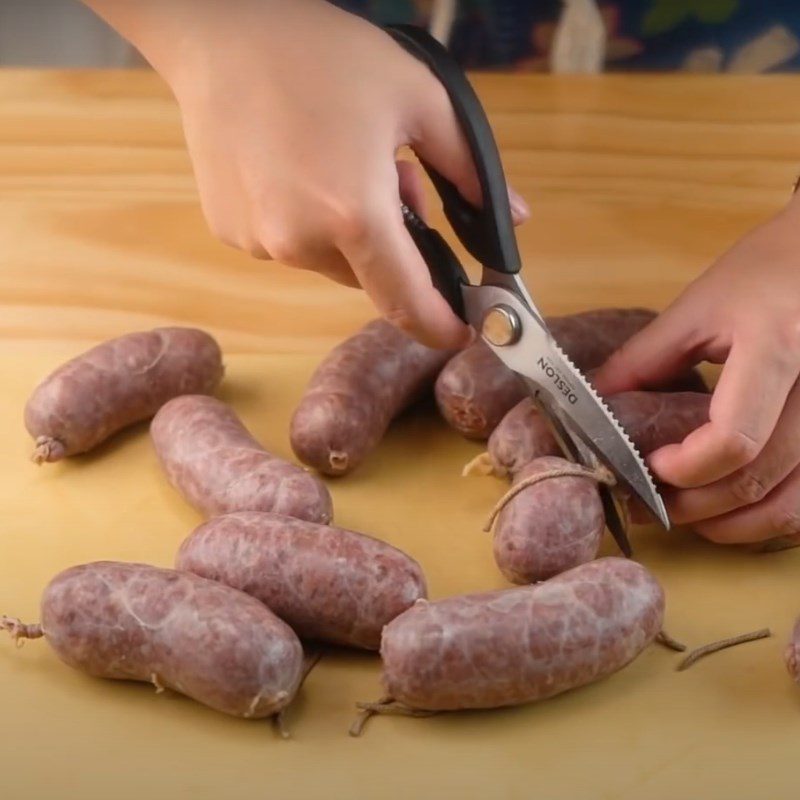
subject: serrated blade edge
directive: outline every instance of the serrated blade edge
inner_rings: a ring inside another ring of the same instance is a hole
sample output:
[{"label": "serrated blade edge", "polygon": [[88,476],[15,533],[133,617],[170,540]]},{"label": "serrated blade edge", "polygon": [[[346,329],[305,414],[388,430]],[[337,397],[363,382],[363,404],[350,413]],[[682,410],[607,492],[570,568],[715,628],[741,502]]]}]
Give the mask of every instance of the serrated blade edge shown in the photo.
[{"label": "serrated blade edge", "polygon": [[[669,520],[664,504],[650,470],[637,447],[604,399],[597,392],[592,384],[550,335],[550,345],[561,361],[568,367],[572,377],[593,399],[602,411],[618,437],[622,439],[629,454],[635,462],[640,481],[636,480],[636,476],[621,468],[604,448],[600,447],[596,441],[584,427],[577,425],[577,431],[569,423],[571,419],[566,420],[569,430],[578,435],[590,439],[587,443],[593,450],[597,448],[601,450],[600,455],[603,462],[611,462],[609,465],[617,475],[630,485],[665,526],[669,528]],[[642,487],[635,485],[639,482],[643,483]],[[641,491],[645,486],[647,491]]]},{"label": "serrated blade edge", "polygon": [[[647,466],[625,430],[591,384],[558,345],[542,319],[532,310],[524,286],[518,276],[496,275],[484,268],[484,282],[479,286],[465,285],[462,290],[468,320],[476,329],[481,330],[484,318],[493,309],[503,308],[516,314],[519,324],[518,336],[511,342],[496,345],[484,336],[484,341],[507,366],[524,378],[547,412],[565,428],[576,444],[581,443],[639,496],[665,527],[669,528],[669,519],[663,501]],[[487,282],[497,279],[503,283]]]}]

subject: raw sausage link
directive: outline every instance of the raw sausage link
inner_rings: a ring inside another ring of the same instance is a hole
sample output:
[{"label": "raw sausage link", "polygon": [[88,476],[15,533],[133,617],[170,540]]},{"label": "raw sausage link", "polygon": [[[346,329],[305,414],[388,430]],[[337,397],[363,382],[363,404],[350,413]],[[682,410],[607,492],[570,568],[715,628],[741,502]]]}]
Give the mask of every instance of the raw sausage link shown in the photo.
[{"label": "raw sausage link", "polygon": [[[435,385],[436,398],[441,413],[451,426],[468,438],[486,439],[507,412],[527,394],[527,390],[517,374],[508,369],[481,340],[450,359],[440,374]],[[602,309],[561,317],[549,317],[546,321],[555,339],[580,370],[587,371],[599,367],[619,346],[655,318],[656,312],[644,309]]]},{"label": "raw sausage link", "polygon": [[479,340],[452,358],[441,371],[435,383],[435,393],[437,405],[442,416],[457,432],[470,439],[486,439],[508,410],[527,395],[527,389],[518,375],[507,368],[483,341]]},{"label": "raw sausage link", "polygon": [[151,424],[151,435],[156,451],[171,484],[196,508],[208,517],[240,510],[271,511],[315,522],[328,523],[332,517],[332,502],[326,487],[318,478],[301,468],[267,452],[246,429],[231,408],[215,398],[196,395],[176,398],[162,407]]},{"label": "raw sausage link", "polygon": [[[711,396],[703,393],[685,392],[670,393],[632,391],[608,397],[607,404],[642,454],[646,455],[665,445],[680,442],[691,432],[708,421]],[[532,400],[527,397],[510,410],[489,438],[488,451],[492,470],[497,476],[513,475],[534,459],[539,457],[559,454],[560,450],[546,422],[537,411]]]},{"label": "raw sausage link", "polygon": [[641,308],[612,308],[587,311],[571,315],[548,317],[546,321],[553,337],[560,347],[581,371],[587,372],[599,367],[623,344],[657,317],[657,311]]},{"label": "raw sausage link", "polygon": [[342,475],[357,467],[376,446],[384,435],[392,419],[429,388],[452,352],[431,349],[418,343],[384,320],[374,320],[333,350],[316,369],[293,416],[290,433],[292,447],[300,460],[325,474]]},{"label": "raw sausage link", "polygon": [[511,409],[493,431],[488,441],[487,450],[492,474],[500,477],[513,476],[534,460],[544,457],[564,455],[546,420],[538,411],[531,397],[526,397]]},{"label": "raw sausage link", "polygon": [[[526,583],[543,580],[596,557],[602,540],[604,516],[597,488],[590,479],[578,477],[559,477],[545,480],[522,489],[498,514],[494,530],[494,556],[499,569],[511,582]],[[710,396],[706,394],[630,392],[611,397],[608,404],[640,450],[646,454],[666,444],[679,441],[708,419]],[[512,486],[518,486],[531,477],[559,469],[566,465],[563,459],[550,455],[559,449],[549,428],[530,400],[524,400],[506,416],[490,438],[488,456],[494,474],[513,476]]]},{"label": "raw sausage link", "polygon": [[792,631],[791,637],[785,651],[785,661],[787,669],[792,678],[796,683],[800,683],[800,617],[796,622]]},{"label": "raw sausage link", "polygon": [[88,451],[122,428],[153,416],[162,405],[172,398],[184,394],[210,394],[218,386],[223,374],[222,356],[217,342],[205,332],[189,328],[171,327],[125,335],[97,346],[59,367],[35,389],[25,408],[25,425],[36,441],[35,462],[57,461],[65,457]]},{"label": "raw sausage link", "polygon": [[647,455],[668,444],[680,443],[694,430],[708,422],[711,398],[710,394],[689,392],[669,393],[634,391],[619,394],[609,398],[608,404],[617,418],[623,425],[642,454]]},{"label": "raw sausage link", "polygon": [[382,627],[426,594],[425,579],[417,562],[391,545],[356,532],[311,523],[278,515],[253,512],[240,512],[218,517],[200,526],[184,542],[177,556],[176,567],[245,591],[265,604],[302,637],[369,649],[378,649]]},{"label": "raw sausage link", "polygon": [[[511,582],[525,584],[550,578],[595,558],[600,546],[605,526],[605,517],[596,482],[588,477],[565,476],[549,478],[527,487],[509,501],[497,516],[494,529],[494,558],[503,575]],[[515,476],[514,483],[519,483],[531,477],[571,466],[568,461],[557,457],[544,457],[533,460]]]},{"label": "raw sausage link", "polygon": [[301,681],[303,655],[301,643],[289,627],[257,600],[231,588],[190,574],[138,564],[98,562],[70,568],[56,576],[45,590],[41,603],[42,627],[46,639],[63,662],[90,675],[103,678],[152,682],[157,688],[168,687],[221,712],[242,717],[262,718],[277,713],[290,702]]},{"label": "raw sausage link", "polygon": [[409,707],[426,710],[448,710],[510,706],[543,699],[606,677],[631,662],[654,638],[663,625],[664,593],[655,579],[642,565],[624,559],[606,558],[585,564],[539,585],[455,597],[433,602],[420,601],[386,627],[382,638],[383,682],[389,696]]}]

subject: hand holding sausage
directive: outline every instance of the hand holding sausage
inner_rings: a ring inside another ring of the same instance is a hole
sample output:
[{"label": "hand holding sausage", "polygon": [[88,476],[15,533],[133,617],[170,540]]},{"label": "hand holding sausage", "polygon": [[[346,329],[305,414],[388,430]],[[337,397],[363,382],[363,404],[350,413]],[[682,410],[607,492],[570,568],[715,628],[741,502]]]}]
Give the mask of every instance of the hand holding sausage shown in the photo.
[{"label": "hand holding sausage", "polygon": [[[567,467],[576,468],[560,457],[560,449],[549,427],[530,399],[525,399],[509,412],[490,437],[488,451],[470,463],[465,470],[512,477],[512,490],[499,502],[494,527],[494,556],[499,569],[511,582],[524,583],[545,579],[597,557],[604,529],[605,517],[594,478],[568,473]],[[607,399],[609,406],[642,453],[646,454],[670,442],[679,442],[707,420],[710,397],[706,394],[692,393],[626,392]],[[597,480],[603,477],[599,470]]]},{"label": "hand holding sausage", "polygon": [[610,394],[658,382],[702,360],[725,364],[711,403],[709,422],[687,437],[683,443],[666,447],[650,456],[653,470],[665,482],[681,489],[667,497],[668,509],[674,522],[691,524],[701,534],[714,541],[729,543],[756,541],[800,532],[800,351],[800,196],[796,196],[783,212],[742,239],[692,284],[657,320],[623,346],[595,377],[599,391]]},{"label": "hand holding sausage", "polygon": [[[478,341],[451,359],[439,375],[435,388],[437,402],[442,415],[454,429],[468,438],[486,440],[508,411],[529,393],[519,376],[503,364],[482,341]],[[612,309],[595,310],[559,317],[549,317],[546,321],[557,343],[581,371],[588,372],[598,367],[625,341],[655,318],[655,312],[645,309]],[[702,386],[702,380],[696,375],[681,375],[679,385],[664,388],[685,388],[688,382],[694,390]]]},{"label": "hand holding sausage", "polygon": [[[631,391],[609,397],[606,401],[610,409],[642,454],[647,455],[668,444],[679,443],[708,420],[710,396],[704,393],[688,392],[671,393]],[[509,411],[494,431],[488,442],[487,459],[481,457],[482,470],[499,476],[514,475],[537,457],[561,455],[561,451],[546,421],[537,410],[532,400],[527,397]]]}]

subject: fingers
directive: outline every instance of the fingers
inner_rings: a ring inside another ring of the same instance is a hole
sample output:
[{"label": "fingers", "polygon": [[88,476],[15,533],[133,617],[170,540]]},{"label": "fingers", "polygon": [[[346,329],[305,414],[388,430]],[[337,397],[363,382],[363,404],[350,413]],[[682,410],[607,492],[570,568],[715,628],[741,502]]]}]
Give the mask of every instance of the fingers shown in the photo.
[{"label": "fingers", "polygon": [[714,393],[710,408],[710,422],[691,433],[681,444],[668,446],[651,455],[649,464],[661,480],[678,488],[687,488],[703,486],[722,479],[754,461],[770,439],[798,374],[798,368],[791,357],[780,356],[770,335],[752,333],[735,340]]},{"label": "fingers", "polygon": [[285,207],[258,212],[251,221],[247,241],[237,243],[240,247],[255,256],[274,259],[288,266],[318,272],[344,285],[363,287],[383,316],[425,344],[445,349],[459,349],[471,341],[473,333],[453,312],[432,283],[427,266],[404,225],[401,208],[401,190],[405,200],[418,209],[424,205],[424,190],[413,163],[396,164],[390,153],[388,159],[375,159],[370,166],[362,159],[362,171],[349,175],[352,180],[337,184],[335,189],[318,190],[306,209]]},{"label": "fingers", "polygon": [[336,251],[329,251],[316,259],[312,258],[308,264],[297,268],[318,273],[335,282],[351,288],[361,288],[361,284],[344,257]]},{"label": "fingers", "polygon": [[428,205],[421,170],[414,162],[400,159],[396,162],[401,200],[408,206],[423,220],[428,220]]},{"label": "fingers", "polygon": [[656,523],[656,518],[644,502],[637,495],[631,495],[626,498],[627,513],[631,522],[636,525],[644,525]]},{"label": "fingers", "polygon": [[[322,236],[306,235],[302,237],[293,237],[292,241],[281,242],[277,237],[272,237],[267,232],[267,236],[253,236],[239,248],[256,258],[266,260],[275,260],[289,267],[318,273],[333,281],[352,288],[358,288],[360,285],[349,264],[342,254],[332,246],[329,240]],[[270,240],[278,245],[269,244]]]},{"label": "fingers", "polygon": [[609,395],[663,383],[694,365],[700,344],[697,321],[689,303],[679,300],[639,332],[629,339],[593,376],[593,383],[601,394]]},{"label": "fingers", "polygon": [[404,225],[397,196],[370,205],[371,210],[362,227],[348,232],[339,238],[340,249],[360,283],[384,317],[428,346],[449,349],[463,348],[472,339],[472,331],[453,312],[445,300],[433,286],[427,267]]},{"label": "fingers", "polygon": [[523,197],[514,188],[509,185],[507,188],[512,219],[515,226],[519,226],[529,219],[531,215],[530,207]]},{"label": "fingers", "polygon": [[[428,74],[430,80],[416,98],[418,125],[410,143],[420,158],[435,169],[456,186],[461,194],[467,201],[476,206],[482,206],[482,195],[473,157],[446,91],[440,83]],[[520,225],[530,217],[530,209],[520,194],[508,186],[509,201],[514,225]]]},{"label": "fingers", "polygon": [[770,440],[755,460],[721,480],[706,486],[674,492],[667,500],[671,520],[678,524],[690,523],[718,516],[762,500],[800,464],[800,389],[797,384],[792,390]]},{"label": "fingers", "polygon": [[733,512],[702,521],[693,526],[696,531],[709,540],[723,544],[738,544],[756,542],[777,537],[792,536],[800,533],[800,468],[793,471],[785,481],[762,501]]}]

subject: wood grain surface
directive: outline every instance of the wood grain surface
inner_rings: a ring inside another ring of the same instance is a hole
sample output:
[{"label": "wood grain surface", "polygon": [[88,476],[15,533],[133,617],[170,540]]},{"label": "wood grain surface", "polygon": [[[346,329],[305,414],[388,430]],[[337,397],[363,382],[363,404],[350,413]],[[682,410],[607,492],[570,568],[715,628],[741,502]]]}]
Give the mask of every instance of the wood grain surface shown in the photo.
[{"label": "wood grain surface", "polygon": [[[257,261],[217,243],[205,227],[182,137],[178,110],[165,85],[147,71],[92,72],[3,71],[0,84],[0,339],[89,342],[134,329],[170,322],[203,325],[217,334],[228,351],[318,352],[374,313],[362,293],[336,286],[316,275]],[[474,79],[494,124],[511,181],[531,202],[534,218],[519,232],[528,282],[546,314],[594,306],[644,304],[662,307],[736,237],[781,206],[800,164],[800,106],[794,77],[559,77],[479,75]]]},{"label": "wood grain surface", "polygon": [[[0,640],[0,747],[6,758],[0,798],[18,800],[114,798],[118,800],[250,800],[257,798],[505,800],[599,798],[625,800],[796,798],[799,692],[786,674],[781,654],[798,609],[799,548],[759,557],[742,548],[721,548],[678,528],[667,533],[645,527],[632,532],[635,552],[666,587],[668,631],[692,646],[769,625],[774,638],[727,651],[679,674],[677,654],[653,646],[619,675],[543,703],[492,712],[445,714],[427,720],[377,718],[361,740],[347,737],[356,702],[380,697],[378,658],[342,650],[324,654],[287,716],[295,741],[279,741],[267,725],[231,719],[152,686],[94,680],[64,666],[42,640],[19,650]],[[155,76],[147,73],[0,72],[0,442],[0,611],[36,621],[41,590],[57,571],[77,563],[104,558],[170,565],[180,541],[200,520],[164,479],[143,424],[115,437],[92,454],[39,468],[28,461],[32,443],[20,420],[25,400],[38,379],[85,344],[133,329],[169,322],[198,324],[217,333],[228,353],[224,397],[270,450],[289,458],[288,421],[321,351],[373,313],[365,297],[313,275],[249,259],[213,241],[202,221],[174,102]],[[738,235],[782,205],[800,161],[800,115],[795,78],[557,78],[481,76],[476,83],[492,114],[512,181],[530,200],[534,216],[521,232],[528,282],[546,313],[617,304],[664,305]],[[434,597],[505,586],[491,558],[491,541],[482,530],[486,514],[507,487],[499,480],[461,478],[461,467],[482,449],[449,430],[430,407],[398,420],[371,459],[346,479],[330,479],[338,523],[395,543],[420,561]],[[608,536],[603,553],[615,552]]]}]

